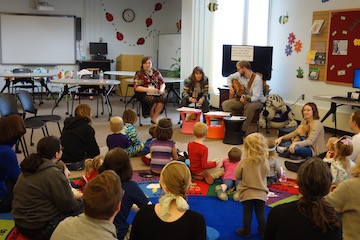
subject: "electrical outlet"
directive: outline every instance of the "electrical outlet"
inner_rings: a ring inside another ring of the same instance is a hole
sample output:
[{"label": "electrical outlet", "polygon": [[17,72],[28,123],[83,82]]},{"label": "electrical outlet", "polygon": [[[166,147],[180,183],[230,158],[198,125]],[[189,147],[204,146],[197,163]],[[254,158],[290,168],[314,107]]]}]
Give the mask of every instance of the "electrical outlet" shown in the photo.
[{"label": "electrical outlet", "polygon": [[302,100],[305,100],[305,94],[302,94],[301,96]]}]

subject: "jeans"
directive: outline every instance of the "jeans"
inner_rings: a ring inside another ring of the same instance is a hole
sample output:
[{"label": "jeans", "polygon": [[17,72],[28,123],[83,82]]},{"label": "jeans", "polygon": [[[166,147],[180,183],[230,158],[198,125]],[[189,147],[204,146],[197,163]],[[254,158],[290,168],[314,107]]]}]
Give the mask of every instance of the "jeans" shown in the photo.
[{"label": "jeans", "polygon": [[235,180],[235,181],[231,179],[224,179],[223,181],[223,185],[224,184],[227,186],[227,190],[230,189],[235,186],[235,189],[241,182],[241,180]]},{"label": "jeans", "polygon": [[253,208],[255,209],[255,213],[257,218],[258,226],[260,228],[265,228],[266,217],[265,216],[265,201],[264,201],[257,199],[251,199],[253,200],[249,200],[242,202],[243,208],[243,227],[246,228],[251,228],[251,225]]},{"label": "jeans", "polygon": [[[294,155],[300,156],[304,158],[308,157],[312,157],[312,151],[310,147],[308,146],[298,146],[296,145],[294,149],[295,151]],[[291,146],[292,142],[288,140],[284,140],[278,145],[280,146],[289,148]],[[289,152],[291,151],[287,150],[282,153],[278,155],[285,158],[289,158],[291,153]]]}]

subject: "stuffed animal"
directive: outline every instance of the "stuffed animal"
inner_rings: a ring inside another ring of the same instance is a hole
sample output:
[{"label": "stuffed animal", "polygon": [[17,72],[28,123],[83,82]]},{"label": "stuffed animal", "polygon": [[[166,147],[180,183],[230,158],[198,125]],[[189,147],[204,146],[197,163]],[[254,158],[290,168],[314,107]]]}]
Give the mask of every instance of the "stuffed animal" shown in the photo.
[{"label": "stuffed animal", "polygon": [[260,115],[259,124],[260,127],[265,128],[266,126],[266,119],[267,121],[268,127],[273,128],[292,127],[296,127],[297,123],[292,112],[292,110],[288,107],[280,96],[276,94],[270,94],[266,96],[266,109],[263,110]]}]

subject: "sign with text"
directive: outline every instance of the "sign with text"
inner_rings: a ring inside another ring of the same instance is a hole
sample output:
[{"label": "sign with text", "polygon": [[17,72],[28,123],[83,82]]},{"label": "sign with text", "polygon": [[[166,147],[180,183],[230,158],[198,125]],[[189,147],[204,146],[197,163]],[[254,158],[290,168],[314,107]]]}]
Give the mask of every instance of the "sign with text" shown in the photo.
[{"label": "sign with text", "polygon": [[252,62],[254,57],[254,46],[232,46],[231,51],[231,61],[240,61],[242,60]]}]

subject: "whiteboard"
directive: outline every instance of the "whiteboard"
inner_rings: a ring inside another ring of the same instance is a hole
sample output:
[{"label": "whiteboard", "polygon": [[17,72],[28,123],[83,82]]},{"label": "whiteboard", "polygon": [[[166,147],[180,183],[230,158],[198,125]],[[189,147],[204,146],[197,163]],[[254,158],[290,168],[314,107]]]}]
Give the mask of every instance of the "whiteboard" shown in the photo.
[{"label": "whiteboard", "polygon": [[0,26],[1,46],[0,44],[1,60],[2,64],[49,64],[53,65],[60,64],[75,64],[75,17],[53,16],[18,15],[4,15],[6,14],[0,16]]},{"label": "whiteboard", "polygon": [[163,35],[159,35],[159,50],[158,65],[158,69],[165,70],[173,70],[169,67],[176,62],[171,58],[179,59],[181,56],[181,50],[177,51],[181,46],[181,34],[161,34]]}]

